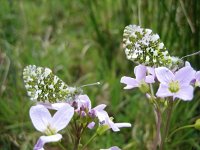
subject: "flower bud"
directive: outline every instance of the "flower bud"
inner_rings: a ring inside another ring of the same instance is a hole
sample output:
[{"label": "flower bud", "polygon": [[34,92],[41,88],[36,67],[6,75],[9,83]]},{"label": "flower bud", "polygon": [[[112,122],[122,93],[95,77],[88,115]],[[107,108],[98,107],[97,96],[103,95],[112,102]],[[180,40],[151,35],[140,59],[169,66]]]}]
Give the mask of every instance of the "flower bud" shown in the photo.
[{"label": "flower bud", "polygon": [[149,86],[146,82],[142,81],[139,87],[139,88],[142,93],[146,93],[150,90],[149,87]]},{"label": "flower bud", "polygon": [[200,130],[200,119],[197,119],[194,125],[195,129]]}]

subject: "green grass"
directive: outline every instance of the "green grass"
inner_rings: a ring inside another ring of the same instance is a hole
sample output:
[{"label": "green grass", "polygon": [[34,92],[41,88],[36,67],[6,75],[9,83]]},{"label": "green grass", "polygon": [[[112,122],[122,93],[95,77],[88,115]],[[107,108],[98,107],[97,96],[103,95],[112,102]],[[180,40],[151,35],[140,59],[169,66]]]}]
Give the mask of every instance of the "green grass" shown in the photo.
[{"label": "green grass", "polygon": [[[121,84],[119,82],[122,75],[133,75],[134,64],[126,59],[122,47],[122,36],[124,27],[129,24],[136,24],[146,28],[151,28],[155,32],[159,34],[172,55],[183,56],[194,52],[200,50],[200,2],[197,0],[185,1],[187,0],[156,0],[152,1],[144,0],[103,0],[99,1],[83,0],[78,1],[62,0],[53,1],[41,0],[22,0],[18,1],[10,0],[2,0],[0,3],[0,108],[0,149],[32,149],[34,143],[39,135],[35,130],[30,121],[28,114],[31,103],[26,94],[22,78],[22,70],[26,65],[33,64],[40,66],[45,66],[51,68],[53,72],[70,85],[81,85],[98,81],[103,82],[99,87],[87,88],[84,90],[91,98],[93,105],[100,103],[104,103],[108,104],[108,110],[111,115],[115,116],[115,121],[125,121],[133,123],[133,129],[124,129],[119,133],[108,132],[106,135],[95,141],[90,145],[89,149],[95,149],[104,148],[115,145],[129,149],[147,149],[148,145],[152,142],[154,126],[154,122],[153,111],[145,99],[138,90],[124,91]],[[200,102],[199,101],[199,89],[195,91],[196,97],[192,102],[181,102],[179,106],[174,110],[171,122],[172,130],[183,125],[194,123],[195,119],[199,117]],[[181,131],[174,136],[171,143],[170,141],[165,148],[178,150],[185,149],[200,149],[199,144],[199,132],[193,129],[189,129]],[[194,56],[188,59],[196,69],[200,68],[200,61],[199,56]],[[83,140],[86,141],[90,136],[86,136]],[[93,133],[89,130],[89,135]]]}]

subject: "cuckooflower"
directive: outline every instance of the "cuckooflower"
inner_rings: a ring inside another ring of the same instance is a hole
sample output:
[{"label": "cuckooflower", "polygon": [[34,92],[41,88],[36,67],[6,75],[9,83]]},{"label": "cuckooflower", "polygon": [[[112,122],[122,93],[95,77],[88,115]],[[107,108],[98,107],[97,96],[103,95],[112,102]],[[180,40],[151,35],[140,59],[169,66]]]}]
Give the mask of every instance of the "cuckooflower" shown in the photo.
[{"label": "cuckooflower", "polygon": [[168,68],[164,67],[160,67],[155,69],[156,76],[160,83],[159,89],[158,90],[156,94],[159,97],[167,97],[171,96],[174,98],[172,99],[179,98],[183,100],[192,100],[193,96],[193,88],[190,84],[190,83],[194,77],[195,72],[192,67],[186,66],[177,71],[178,72],[172,73]]},{"label": "cuckooflower", "polygon": [[107,149],[99,149],[102,150],[122,150],[118,147],[116,146],[112,146],[114,147],[111,147]]},{"label": "cuckooflower", "polygon": [[125,76],[122,77],[120,82],[125,84],[127,85],[123,88],[126,89],[131,89],[137,87],[142,88],[140,89],[145,91],[145,88],[148,89],[148,87],[147,83],[153,83],[155,82],[154,79],[153,69],[152,68],[148,68],[148,72],[151,74],[147,75],[146,76],[147,72],[147,67],[143,65],[139,65],[134,68],[134,73],[136,77],[137,78],[133,78]]},{"label": "cuckooflower", "polygon": [[74,112],[74,108],[69,105],[70,104],[65,104],[65,105],[57,110],[57,111],[52,118],[51,114],[45,106],[41,105],[32,106],[30,109],[30,117],[33,124],[36,129],[46,135],[40,137],[37,142],[35,146],[34,145],[34,150],[43,150],[43,147],[45,143],[53,142],[57,142],[58,141],[62,138],[62,135],[57,132],[59,131],[66,127],[73,116]]},{"label": "cuckooflower", "polygon": [[120,131],[119,127],[120,128],[127,127],[131,127],[131,124],[129,123],[115,123],[112,121],[112,117],[111,119],[108,114],[104,109],[106,106],[105,104],[100,104],[102,105],[99,105],[94,108],[93,109],[95,113],[95,114],[99,120],[100,124],[102,125],[106,125],[110,128],[115,132]]}]

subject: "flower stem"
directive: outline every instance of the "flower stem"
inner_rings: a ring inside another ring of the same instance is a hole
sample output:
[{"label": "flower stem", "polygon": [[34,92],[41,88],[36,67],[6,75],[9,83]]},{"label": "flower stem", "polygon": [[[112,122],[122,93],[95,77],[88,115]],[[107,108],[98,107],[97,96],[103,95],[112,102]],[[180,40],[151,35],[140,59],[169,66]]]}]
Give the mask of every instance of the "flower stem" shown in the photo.
[{"label": "flower stem", "polygon": [[167,137],[170,125],[170,121],[173,108],[173,100],[170,99],[169,102],[169,106],[167,110],[167,119],[164,131],[163,136],[161,141],[160,150],[162,150],[165,142],[166,137]]},{"label": "flower stem", "polygon": [[152,150],[156,150],[158,145],[159,145],[161,139],[160,138],[161,136],[160,135],[161,123],[162,119],[160,109],[157,107],[155,107],[155,112],[156,126],[156,134],[155,138],[153,142],[153,146]]},{"label": "flower stem", "polygon": [[98,134],[96,132],[88,141],[83,147],[82,150],[84,150],[89,143],[95,139]]},{"label": "flower stem", "polygon": [[195,127],[194,123],[193,125],[188,125],[180,127],[174,130],[167,138],[168,140],[171,136],[172,138],[172,134],[173,135],[178,131],[182,130],[183,129]]}]

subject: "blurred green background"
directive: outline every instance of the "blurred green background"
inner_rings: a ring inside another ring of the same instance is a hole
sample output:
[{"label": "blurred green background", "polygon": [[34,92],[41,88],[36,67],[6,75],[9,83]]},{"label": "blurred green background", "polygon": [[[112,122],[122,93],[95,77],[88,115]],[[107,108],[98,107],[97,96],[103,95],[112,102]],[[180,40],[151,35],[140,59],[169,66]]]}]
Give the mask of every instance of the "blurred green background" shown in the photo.
[{"label": "blurred green background", "polygon": [[[25,66],[31,64],[48,67],[57,75],[70,86],[77,86],[98,81],[103,83],[99,86],[85,89],[85,93],[87,93],[92,100],[93,106],[99,103],[106,103],[109,114],[115,116],[115,122],[132,122],[133,128],[123,129],[118,133],[109,132],[89,145],[88,150],[94,150],[102,148],[107,148],[111,146],[116,145],[126,150],[144,150],[149,148],[155,134],[154,129],[155,120],[152,109],[142,94],[137,89],[128,91],[123,90],[123,86],[120,82],[120,78],[124,75],[133,76],[133,72],[134,64],[126,59],[125,55],[122,48],[122,37],[125,26],[131,24],[141,25],[143,27],[152,29],[156,33],[158,33],[168,49],[170,54],[181,57],[200,50],[200,0],[96,0],[33,0],[0,0],[0,149],[5,150],[28,150],[32,148],[40,134],[34,128],[30,121],[29,114],[29,109],[32,103],[27,96],[23,83],[22,76],[22,71]],[[200,118],[200,93],[198,88],[195,92],[195,99],[191,102],[180,102],[180,105],[174,109],[172,118],[170,131],[180,126],[194,123],[195,119]],[[188,129],[178,132],[166,145],[166,149],[173,150],[196,150],[200,149],[200,132],[193,129]],[[200,69],[200,55],[187,58],[195,69]],[[88,134],[84,137],[83,142],[88,140],[92,132],[88,130]],[[68,143],[63,140],[63,144],[68,148]]]}]

